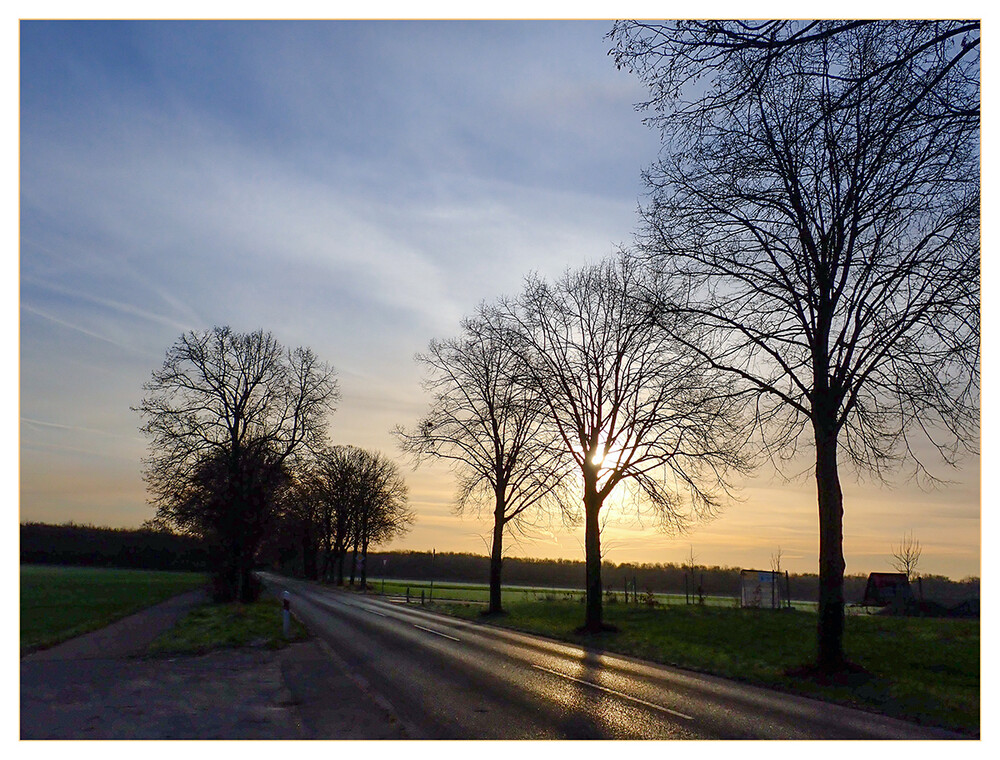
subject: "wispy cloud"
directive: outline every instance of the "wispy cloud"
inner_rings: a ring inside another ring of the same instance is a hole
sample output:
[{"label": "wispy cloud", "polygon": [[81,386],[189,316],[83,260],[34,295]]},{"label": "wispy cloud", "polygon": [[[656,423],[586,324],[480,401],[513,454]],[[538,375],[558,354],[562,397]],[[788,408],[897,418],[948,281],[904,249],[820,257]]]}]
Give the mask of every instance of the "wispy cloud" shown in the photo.
[{"label": "wispy cloud", "polygon": [[120,432],[104,430],[99,429],[73,425],[68,425],[33,419],[22,416],[19,422],[40,428],[92,435],[106,436],[112,438],[118,438],[130,440],[141,440],[137,436],[131,435],[126,435]]},{"label": "wispy cloud", "polygon": [[142,352],[135,349],[123,343],[91,330],[85,328],[78,324],[75,324],[47,313],[26,303],[21,302],[21,310],[34,315],[58,325],[97,340],[107,343],[125,351],[141,354]]}]

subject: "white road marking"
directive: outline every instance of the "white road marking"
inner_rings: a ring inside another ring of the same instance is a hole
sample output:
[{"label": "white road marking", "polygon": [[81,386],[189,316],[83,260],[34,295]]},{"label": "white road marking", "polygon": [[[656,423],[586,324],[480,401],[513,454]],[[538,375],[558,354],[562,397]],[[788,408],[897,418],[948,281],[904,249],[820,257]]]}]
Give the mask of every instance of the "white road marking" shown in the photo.
[{"label": "white road marking", "polygon": [[617,691],[585,680],[576,678],[548,668],[533,664],[532,667],[569,680],[586,685],[591,687],[637,703],[675,716],[687,720],[694,720],[694,717],[670,709]]},{"label": "white road marking", "polygon": [[457,642],[461,640],[454,637],[416,624],[413,624],[416,628]]},{"label": "white road marking", "polygon": [[369,612],[369,613],[384,617],[387,617],[387,615],[383,613],[367,608],[362,608]]}]

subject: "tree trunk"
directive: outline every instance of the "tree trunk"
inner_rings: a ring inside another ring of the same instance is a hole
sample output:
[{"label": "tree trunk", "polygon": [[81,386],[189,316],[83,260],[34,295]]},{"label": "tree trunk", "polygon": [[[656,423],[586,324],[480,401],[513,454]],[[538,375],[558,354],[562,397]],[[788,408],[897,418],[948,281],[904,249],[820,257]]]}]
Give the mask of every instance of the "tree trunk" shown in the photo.
[{"label": "tree trunk", "polygon": [[350,586],[353,588],[355,584],[357,565],[358,545],[357,538],[353,544],[352,556],[350,574]]},{"label": "tree trunk", "polygon": [[490,591],[488,614],[502,613],[501,578],[504,517],[504,505],[499,498],[494,515],[495,519],[494,524],[490,563],[490,573],[489,577]]},{"label": "tree trunk", "polygon": [[602,607],[601,560],[599,513],[602,505],[596,490],[596,472],[590,473],[584,471],[585,539],[586,593],[586,607],[584,629],[588,632],[600,632],[603,628]]},{"label": "tree trunk", "polygon": [[242,582],[243,578],[241,570],[241,547],[238,540],[234,540],[232,544],[232,554],[226,576],[227,578],[226,601],[242,601]]},{"label": "tree trunk", "polygon": [[346,557],[346,548],[336,551],[334,562],[335,566],[336,586],[344,586],[344,564]]},{"label": "tree trunk", "polygon": [[329,583],[331,579],[332,549],[329,542],[330,541],[324,541],[324,545],[322,573],[322,579],[324,583]]},{"label": "tree trunk", "polygon": [[304,531],[300,537],[300,549],[302,553],[302,574],[305,579],[315,580],[316,570],[316,557],[314,553],[310,559],[310,548],[311,542],[309,534]]},{"label": "tree trunk", "polygon": [[252,566],[248,566],[245,561],[240,572],[240,585],[241,589],[240,596],[240,601],[244,603],[251,603],[256,600],[255,587],[252,574]]},{"label": "tree trunk", "polygon": [[844,581],[845,563],[843,553],[843,499],[837,464],[837,440],[836,431],[820,424],[815,424],[817,461],[816,474],[818,497],[820,538],[819,557],[819,589],[817,665],[824,670],[838,670],[845,664],[843,646],[844,618]]},{"label": "tree trunk", "polygon": [[361,553],[361,560],[360,583],[362,590],[367,591],[367,565],[368,543],[368,537],[366,536],[362,542]]}]

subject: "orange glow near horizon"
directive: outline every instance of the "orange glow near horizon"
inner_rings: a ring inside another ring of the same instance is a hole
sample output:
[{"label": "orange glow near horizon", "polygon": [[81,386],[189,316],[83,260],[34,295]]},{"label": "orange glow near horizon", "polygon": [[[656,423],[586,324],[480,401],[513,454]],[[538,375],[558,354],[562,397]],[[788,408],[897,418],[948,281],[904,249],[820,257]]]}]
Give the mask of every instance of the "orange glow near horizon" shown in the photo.
[{"label": "orange glow near horizon", "polygon": [[[687,534],[670,536],[657,532],[650,518],[639,516],[618,487],[606,503],[601,547],[608,562],[682,563],[693,549],[699,565],[768,568],[771,555],[781,546],[783,567],[794,572],[816,572],[818,564],[818,525],[814,479],[808,476],[790,483],[761,475],[746,482],[734,500],[715,519],[695,524]],[[891,547],[910,529],[922,545],[920,572],[957,578],[981,574],[979,459],[972,459],[951,479],[968,478],[933,491],[923,491],[908,482],[889,488],[845,481],[845,556],[849,574],[891,570]],[[152,516],[140,475],[141,441],[126,441],[115,448],[109,445],[83,462],[55,446],[30,460],[22,456],[20,475],[20,520],[59,523],[70,521],[115,527],[137,527]],[[491,505],[461,515],[454,513],[454,477],[446,464],[430,461],[416,469],[400,458],[400,465],[409,486],[410,505],[418,517],[409,534],[380,549],[488,554],[492,529]],[[566,527],[557,515],[541,520],[524,535],[505,538],[505,556],[583,560],[583,524]],[[338,442],[352,441],[369,448],[393,453],[393,443],[377,430],[389,430],[394,414],[373,408],[340,420]]]}]

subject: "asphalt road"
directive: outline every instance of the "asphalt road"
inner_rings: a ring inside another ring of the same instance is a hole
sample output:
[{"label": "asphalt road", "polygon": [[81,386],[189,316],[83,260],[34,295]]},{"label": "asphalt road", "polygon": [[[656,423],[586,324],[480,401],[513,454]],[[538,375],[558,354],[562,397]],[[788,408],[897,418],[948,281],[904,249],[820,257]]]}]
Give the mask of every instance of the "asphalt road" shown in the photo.
[{"label": "asphalt road", "polygon": [[348,593],[264,573],[260,575],[272,592],[290,591],[292,610],[330,649],[357,682],[400,721],[411,738],[448,739],[751,739],[928,739],[963,738],[959,735],[827,703],[605,653],[432,613],[414,606]]}]

